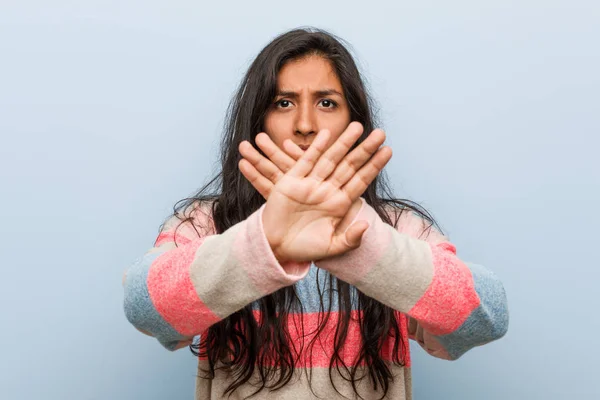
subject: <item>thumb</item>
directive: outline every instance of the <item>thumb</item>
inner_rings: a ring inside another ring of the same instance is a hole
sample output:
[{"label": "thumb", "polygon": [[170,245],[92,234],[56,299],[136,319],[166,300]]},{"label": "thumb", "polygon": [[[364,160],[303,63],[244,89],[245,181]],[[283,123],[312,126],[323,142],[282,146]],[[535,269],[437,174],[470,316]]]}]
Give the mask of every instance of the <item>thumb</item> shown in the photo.
[{"label": "thumb", "polygon": [[347,245],[350,249],[354,249],[359,247],[361,243],[363,234],[370,226],[368,222],[364,220],[360,220],[352,224],[345,232],[345,240]]}]

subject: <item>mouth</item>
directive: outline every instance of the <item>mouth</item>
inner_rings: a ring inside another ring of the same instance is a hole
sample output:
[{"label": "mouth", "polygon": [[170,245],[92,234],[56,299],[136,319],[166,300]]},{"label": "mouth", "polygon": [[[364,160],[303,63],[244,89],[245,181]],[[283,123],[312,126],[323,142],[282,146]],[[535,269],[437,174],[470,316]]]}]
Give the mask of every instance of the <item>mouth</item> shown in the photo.
[{"label": "mouth", "polygon": [[299,144],[298,146],[304,151],[305,151],[311,146],[309,145]]}]

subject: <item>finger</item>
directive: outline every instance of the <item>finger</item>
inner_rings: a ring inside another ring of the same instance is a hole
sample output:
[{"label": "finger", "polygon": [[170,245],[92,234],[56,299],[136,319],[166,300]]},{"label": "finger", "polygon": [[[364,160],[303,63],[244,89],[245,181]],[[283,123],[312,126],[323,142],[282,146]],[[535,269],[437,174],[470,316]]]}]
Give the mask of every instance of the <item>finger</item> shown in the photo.
[{"label": "finger", "polygon": [[270,180],[269,180],[259,173],[257,169],[246,159],[241,159],[238,164],[240,170],[244,176],[252,185],[263,197],[267,200],[274,185]]},{"label": "finger", "polygon": [[293,158],[295,162],[296,161],[301,158],[304,153],[304,151],[290,139],[286,139],[283,143],[283,147],[287,154]]},{"label": "finger", "polygon": [[285,173],[295,164],[295,159],[291,157],[278,147],[266,133],[262,132],[256,136],[255,141],[259,147],[273,164],[279,168],[279,170]]},{"label": "finger", "polygon": [[363,132],[363,126],[358,122],[352,122],[334,143],[329,148],[318,161],[309,176],[313,177],[321,181],[327,179],[331,173],[335,170],[339,163],[346,155],[350,149],[362,134]]},{"label": "finger", "polygon": [[178,342],[175,347],[175,350],[177,350],[181,348],[186,347],[193,343],[193,339],[188,339],[190,340],[183,340]]},{"label": "finger", "polygon": [[364,193],[368,186],[385,166],[392,156],[392,151],[390,147],[384,146],[378,150],[376,154],[343,186],[342,190],[347,194],[350,199],[354,200]]},{"label": "finger", "polygon": [[425,345],[424,338],[424,331],[420,324],[417,324],[417,328],[415,336],[415,338],[420,345]]},{"label": "finger", "polygon": [[362,220],[354,223],[344,232],[339,233],[332,238],[332,243],[328,257],[338,255],[357,248],[360,246],[364,232],[369,228],[369,222]]},{"label": "finger", "polygon": [[345,233],[346,241],[349,245],[352,250],[359,247],[361,243],[363,235],[370,226],[368,222],[364,220],[361,220],[354,223],[347,229]]},{"label": "finger", "polygon": [[416,320],[414,318],[410,317],[408,317],[408,326],[407,331],[408,329],[408,335],[411,339],[415,340],[415,336],[416,330],[418,325]]},{"label": "finger", "polygon": [[385,132],[380,129],[375,129],[367,138],[340,162],[333,173],[329,176],[328,180],[336,187],[341,187],[347,183],[371,158],[378,150],[385,140]]},{"label": "finger", "polygon": [[240,142],[239,149],[240,153],[247,161],[251,163],[256,170],[264,177],[275,183],[283,176],[283,172],[267,158],[262,155],[247,141]]},{"label": "finger", "polygon": [[330,136],[330,130],[324,129],[319,131],[316,137],[307,150],[303,154],[290,170],[288,173],[296,177],[306,177],[311,171],[326,149],[327,144]]}]

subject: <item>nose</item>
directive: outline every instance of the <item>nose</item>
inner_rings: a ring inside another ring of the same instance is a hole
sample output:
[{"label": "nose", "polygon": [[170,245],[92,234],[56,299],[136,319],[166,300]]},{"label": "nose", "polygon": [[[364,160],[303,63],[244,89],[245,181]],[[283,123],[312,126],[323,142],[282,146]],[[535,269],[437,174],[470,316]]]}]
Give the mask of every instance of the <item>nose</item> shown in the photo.
[{"label": "nose", "polygon": [[295,134],[298,135],[306,136],[317,133],[315,115],[310,105],[305,103],[303,106],[299,107],[296,115],[295,126]]}]

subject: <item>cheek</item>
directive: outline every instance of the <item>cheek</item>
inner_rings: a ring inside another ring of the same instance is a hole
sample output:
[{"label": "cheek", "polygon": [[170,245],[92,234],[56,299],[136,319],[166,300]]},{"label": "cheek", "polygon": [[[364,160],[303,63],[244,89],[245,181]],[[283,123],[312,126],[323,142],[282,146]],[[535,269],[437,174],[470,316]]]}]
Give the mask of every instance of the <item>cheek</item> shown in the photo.
[{"label": "cheek", "polygon": [[285,120],[279,116],[272,114],[268,114],[265,118],[264,125],[265,133],[267,133],[271,139],[276,144],[281,147],[282,143],[285,139],[286,125]]},{"label": "cheek", "polygon": [[343,114],[345,115],[338,115],[334,118],[327,124],[332,133],[331,142],[332,143],[344,132],[350,123],[350,119],[349,115]]}]

